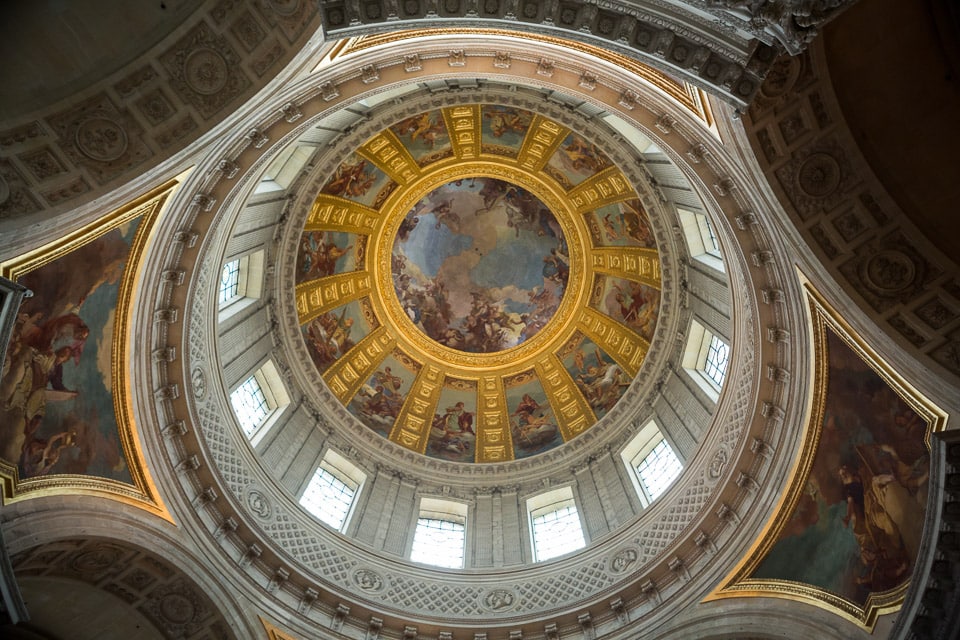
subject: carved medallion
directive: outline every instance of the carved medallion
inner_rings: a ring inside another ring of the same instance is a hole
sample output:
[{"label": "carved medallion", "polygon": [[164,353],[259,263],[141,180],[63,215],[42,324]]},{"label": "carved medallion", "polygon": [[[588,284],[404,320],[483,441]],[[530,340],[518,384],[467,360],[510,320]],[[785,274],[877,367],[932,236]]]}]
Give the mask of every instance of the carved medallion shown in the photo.
[{"label": "carved medallion", "polygon": [[92,159],[103,162],[109,162],[122,156],[127,149],[128,141],[127,135],[123,128],[115,122],[103,117],[93,117],[85,120],[78,126],[75,135],[76,145],[82,153]]},{"label": "carved medallion", "polygon": [[201,399],[205,396],[206,390],[206,382],[204,373],[201,368],[195,367],[191,374],[191,384],[195,398]]},{"label": "carved medallion", "polygon": [[353,582],[362,590],[369,593],[374,593],[382,591],[384,587],[384,582],[382,577],[374,571],[367,569],[359,569],[353,573]]},{"label": "carved medallion", "polygon": [[726,468],[729,459],[729,455],[724,447],[720,447],[715,452],[710,462],[707,472],[708,477],[710,481],[714,482],[720,478]]},{"label": "carved medallion", "polygon": [[900,291],[912,285],[916,276],[916,266],[911,258],[903,252],[893,249],[887,249],[870,256],[864,263],[862,269],[863,282],[880,295],[890,295]]},{"label": "carved medallion", "polygon": [[96,573],[107,569],[113,565],[118,559],[119,555],[116,549],[109,547],[99,547],[90,551],[83,553],[75,558],[71,563],[71,567],[76,571],[82,574]]},{"label": "carved medallion", "polygon": [[825,153],[818,153],[812,155],[804,161],[797,174],[798,185],[803,192],[809,196],[819,198],[828,196],[835,191],[840,184],[841,172],[840,166],[836,159]]},{"label": "carved medallion", "polygon": [[159,609],[162,616],[168,621],[175,624],[184,624],[192,620],[196,611],[192,602],[186,596],[176,593],[169,593],[162,598],[159,604]]},{"label": "carved medallion", "polygon": [[504,589],[497,589],[486,592],[482,597],[481,602],[483,607],[488,610],[494,612],[502,612],[514,608],[517,603],[517,598],[514,592]]},{"label": "carved medallion", "polygon": [[624,573],[635,564],[639,557],[639,551],[633,547],[628,547],[621,550],[614,555],[611,560],[610,569],[615,573]]},{"label": "carved medallion", "polygon": [[246,502],[249,509],[260,518],[266,520],[271,516],[272,508],[270,501],[264,494],[257,490],[250,490],[247,494]]},{"label": "carved medallion", "polygon": [[190,88],[200,94],[207,95],[214,95],[224,88],[228,79],[228,69],[226,60],[218,52],[206,47],[195,50],[187,57],[184,63],[184,80]]}]

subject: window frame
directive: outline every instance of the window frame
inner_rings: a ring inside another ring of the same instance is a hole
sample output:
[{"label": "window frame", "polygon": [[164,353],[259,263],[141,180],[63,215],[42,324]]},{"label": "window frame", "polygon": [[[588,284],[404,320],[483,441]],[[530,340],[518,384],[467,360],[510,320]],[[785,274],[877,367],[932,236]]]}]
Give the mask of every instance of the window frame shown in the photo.
[{"label": "window frame", "polygon": [[[410,561],[419,564],[444,569],[466,569],[468,542],[468,533],[467,520],[469,513],[468,504],[460,502],[424,496],[420,498],[409,549],[407,555]],[[462,531],[462,547],[460,551],[460,567],[430,562],[419,555],[418,546],[418,535],[421,531],[421,520],[437,521],[449,523],[460,527]]]},{"label": "window frame", "polygon": [[[682,361],[683,368],[697,385],[714,403],[718,401],[720,393],[729,371],[732,349],[730,343],[719,334],[708,328],[696,318],[692,317]],[[719,383],[706,370],[712,342],[714,338],[726,348],[726,361],[724,365],[722,379]]]},{"label": "window frame", "polygon": [[[285,408],[291,401],[274,362],[268,360],[252,374],[240,382],[231,390],[228,398],[235,417],[241,430],[253,446],[257,445],[263,438]],[[252,380],[255,381],[264,397],[268,412],[248,433],[234,407],[233,397],[239,388]]]},{"label": "window frame", "polygon": [[[655,421],[650,419],[637,433],[620,453],[621,458],[627,469],[643,508],[647,508],[664,494],[683,473],[684,462],[675,448]],[[674,458],[679,462],[680,467],[675,476],[669,480],[663,490],[656,495],[653,494],[639,468],[661,444],[665,444]]]},{"label": "window frame", "polygon": [[238,263],[237,292],[228,299],[221,299],[219,286],[217,301],[220,321],[229,317],[252,301],[260,298],[262,293],[264,274],[265,252],[261,249],[225,261],[221,267],[221,283],[224,269],[230,264]]},{"label": "window frame", "polygon": [[725,272],[725,267],[722,252],[716,230],[710,219],[705,213],[678,206],[677,211],[682,227],[682,231],[692,258],[719,272]]},{"label": "window frame", "polygon": [[[341,532],[345,532],[349,526],[354,513],[366,479],[366,474],[342,455],[332,449],[327,449],[311,475],[299,493],[298,502],[306,511],[329,527]],[[347,510],[338,526],[327,520],[317,511],[311,508],[310,504],[305,502],[305,498],[314,486],[314,482],[321,473],[325,473],[352,491],[352,495]]]},{"label": "window frame", "polygon": [[[559,487],[527,498],[526,504],[532,562],[544,562],[565,556],[585,548],[588,543],[588,536],[581,512],[575,498],[572,486],[568,485],[563,487]],[[579,529],[581,544],[544,557],[544,551],[539,548],[537,542],[537,519],[572,507]]]}]

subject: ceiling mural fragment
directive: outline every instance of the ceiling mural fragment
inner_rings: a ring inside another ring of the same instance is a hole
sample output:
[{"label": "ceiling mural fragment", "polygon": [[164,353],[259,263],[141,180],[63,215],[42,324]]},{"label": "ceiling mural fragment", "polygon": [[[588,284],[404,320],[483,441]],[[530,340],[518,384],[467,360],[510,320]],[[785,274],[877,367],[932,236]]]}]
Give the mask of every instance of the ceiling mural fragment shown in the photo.
[{"label": "ceiling mural fragment", "polygon": [[[943,429],[946,414],[907,383],[890,364],[876,356],[808,282],[807,293],[815,338],[816,365],[813,407],[799,464],[788,488],[786,499],[771,519],[756,547],[710,597],[723,598],[745,593],[803,600],[833,611],[871,630],[880,613],[896,610],[902,602],[918,559],[931,473],[930,434]],[[798,564],[798,556],[810,559]]]},{"label": "ceiling mural fragment", "polygon": [[395,443],[428,456],[456,462],[497,462],[537,455],[576,437],[612,409],[639,370],[656,326],[660,305],[660,259],[647,214],[633,185],[597,145],[541,114],[497,103],[446,107],[403,118],[365,141],[335,167],[316,197],[300,238],[295,293],[301,332],[315,364],[329,388],[362,424]]}]

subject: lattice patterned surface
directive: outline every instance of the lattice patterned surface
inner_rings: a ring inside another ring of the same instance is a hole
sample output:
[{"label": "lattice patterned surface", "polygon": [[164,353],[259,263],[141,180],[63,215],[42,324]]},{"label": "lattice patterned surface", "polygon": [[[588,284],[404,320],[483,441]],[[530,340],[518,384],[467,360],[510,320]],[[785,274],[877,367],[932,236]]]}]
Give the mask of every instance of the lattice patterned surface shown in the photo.
[{"label": "lattice patterned surface", "polygon": [[[630,550],[622,544],[610,550],[609,557],[599,558],[587,554],[581,559],[573,557],[554,573],[518,574],[518,579],[499,582],[494,598],[490,589],[467,583],[452,587],[448,581],[432,579],[421,570],[397,562],[386,576],[364,564],[365,551],[347,548],[307,514],[278,501],[273,494],[256,492],[259,519],[247,518],[252,529],[262,533],[266,546],[274,545],[315,575],[311,578],[331,589],[357,594],[357,586],[365,596],[400,611],[446,616],[483,617],[493,609],[535,613],[582,601],[621,582],[633,580],[690,526],[708,503],[717,486],[701,471],[697,476],[682,478],[652,519],[644,518],[636,526]],[[240,455],[250,445],[226,414],[226,400],[210,394],[194,403],[197,430],[206,444],[211,460],[238,504],[251,506],[252,489],[275,484],[253,463],[251,454]],[[721,430],[708,446],[724,446],[734,452],[750,417],[755,341],[750,313],[745,313],[743,349],[737,352],[738,374],[728,378],[737,387],[727,389],[729,409]],[[212,360],[208,310],[211,301],[196,295],[190,314],[189,347],[192,367]],[[195,288],[199,291],[209,290],[220,265],[207,260],[196,277]],[[618,569],[617,562],[631,570]],[[272,569],[256,564],[267,573]]]}]

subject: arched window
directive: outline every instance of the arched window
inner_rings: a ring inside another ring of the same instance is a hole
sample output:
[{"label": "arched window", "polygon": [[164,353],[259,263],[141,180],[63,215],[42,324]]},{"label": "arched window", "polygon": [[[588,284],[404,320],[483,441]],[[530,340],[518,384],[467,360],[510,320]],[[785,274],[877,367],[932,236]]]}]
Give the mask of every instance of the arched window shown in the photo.
[{"label": "arched window", "polygon": [[411,561],[447,568],[463,568],[464,562],[467,505],[456,502],[429,498],[422,498],[410,556]]},{"label": "arched window", "polygon": [[543,561],[566,554],[584,547],[585,541],[581,523],[571,487],[567,486],[538,495],[526,500],[529,517],[534,561]]}]

